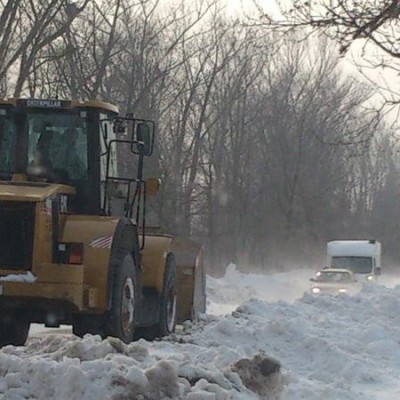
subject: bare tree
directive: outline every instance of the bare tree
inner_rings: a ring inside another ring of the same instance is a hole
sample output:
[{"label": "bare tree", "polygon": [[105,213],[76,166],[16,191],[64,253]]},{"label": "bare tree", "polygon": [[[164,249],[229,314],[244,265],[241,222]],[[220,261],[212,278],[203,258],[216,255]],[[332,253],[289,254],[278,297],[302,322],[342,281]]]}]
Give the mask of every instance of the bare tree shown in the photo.
[{"label": "bare tree", "polygon": [[[363,39],[376,45],[383,51],[396,58],[400,58],[400,48],[396,36],[399,26],[400,6],[398,0],[373,0],[369,1],[339,0],[328,1],[324,0],[311,1],[301,0],[292,0],[291,4],[283,1],[278,1],[284,20],[273,20],[270,15],[264,14],[267,23],[284,28],[290,28],[302,26],[308,26],[313,28],[322,29],[331,37],[337,39],[341,45],[341,52],[346,52],[351,43],[359,39]],[[260,4],[255,0],[258,9],[263,10]]]},{"label": "bare tree", "polygon": [[[400,47],[397,39],[400,28],[399,18],[400,12],[400,6],[398,0],[370,0],[366,1],[344,0],[336,0],[332,1],[322,0],[313,1],[299,0],[286,1],[278,0],[281,12],[279,17],[267,14],[262,8],[260,1],[253,0],[262,16],[257,22],[283,33],[294,30],[300,31],[306,36],[314,31],[321,32],[338,43],[340,54],[353,62],[358,69],[376,88],[382,97],[382,104],[389,106],[399,103],[397,77],[400,70]],[[392,108],[385,107],[384,112],[389,112]]]},{"label": "bare tree", "polygon": [[[287,39],[259,26],[238,24],[223,17],[218,0],[199,1],[187,9],[187,1],[162,9],[158,0],[114,0],[106,2],[88,0],[69,26],[56,39],[26,50],[26,69],[22,69],[15,93],[29,89],[31,96],[51,96],[104,99],[118,104],[122,111],[154,119],[159,132],[155,162],[148,166],[151,174],[163,177],[163,189],[152,206],[157,212],[160,224],[175,233],[196,236],[206,243],[210,262],[217,269],[229,262],[257,264],[264,268],[284,264],[292,257],[310,259],[311,250],[341,232],[367,234],[375,227],[382,229],[379,219],[394,192],[389,190],[398,169],[397,153],[389,151],[394,142],[388,139],[376,116],[363,107],[371,92],[369,88],[342,74],[331,46],[325,41],[312,49],[308,42],[291,33]],[[376,131],[382,132],[382,138],[372,137]],[[14,65],[24,58],[21,52]],[[52,29],[62,22],[52,21]]]},{"label": "bare tree", "polygon": [[[304,250],[308,242],[325,241],[344,204],[350,213],[350,190],[347,184],[347,158],[367,150],[374,130],[373,116],[362,110],[362,105],[368,95],[354,82],[340,78],[336,61],[325,45],[321,45],[319,52],[309,59],[312,50],[305,44],[298,46],[289,41],[277,52],[272,54],[263,65],[262,73],[250,80],[244,114],[248,123],[247,128],[237,131],[240,158],[235,157],[235,149],[229,147],[229,139],[223,135],[222,147],[225,165],[223,191],[225,198],[223,209],[227,219],[216,217],[224,231],[220,236],[226,240],[225,249],[234,258],[251,260],[257,264],[262,260],[267,263],[280,262]],[[227,126],[236,131],[237,127],[229,121]],[[229,210],[230,203],[240,205]],[[233,233],[232,237],[226,236],[227,232]],[[239,186],[234,182],[243,182]]]},{"label": "bare tree", "polygon": [[253,178],[252,157],[253,145],[255,141],[252,127],[254,123],[253,100],[252,91],[256,90],[256,83],[260,76],[264,63],[268,62],[268,54],[272,51],[272,46],[265,46],[260,44],[261,38],[259,30],[236,28],[232,28],[229,34],[219,38],[220,48],[225,60],[223,71],[217,77],[212,95],[211,108],[215,123],[209,130],[205,138],[205,145],[204,164],[202,168],[205,179],[206,211],[206,219],[210,252],[215,263],[219,261],[230,262],[238,262],[248,250],[248,233],[251,229],[251,221],[248,217],[252,206],[251,198],[253,194],[251,190]]},{"label": "bare tree", "polygon": [[[39,52],[65,34],[67,30],[79,13],[86,7],[88,0],[83,0],[79,3],[71,3],[65,0],[49,0],[38,3],[26,0],[10,1],[1,3],[1,11],[0,20],[2,28],[0,36],[0,81],[4,82],[9,77],[15,82],[13,90],[14,96],[19,96],[23,90],[26,81],[36,65]],[[19,72],[14,72],[17,66]]]}]

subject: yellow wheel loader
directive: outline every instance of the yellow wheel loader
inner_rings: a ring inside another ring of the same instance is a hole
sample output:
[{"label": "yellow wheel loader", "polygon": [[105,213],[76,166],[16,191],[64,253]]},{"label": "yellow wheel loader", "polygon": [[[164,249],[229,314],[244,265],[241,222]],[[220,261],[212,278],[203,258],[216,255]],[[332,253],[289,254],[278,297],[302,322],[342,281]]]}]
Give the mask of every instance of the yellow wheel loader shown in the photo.
[{"label": "yellow wheel loader", "polygon": [[107,103],[95,101],[44,100],[34,99],[0,99],[0,345],[23,345],[26,341],[31,323],[42,323],[50,327],[57,327],[61,324],[71,324],[75,334],[81,336],[87,333],[116,337],[129,344],[139,333],[145,337],[163,336],[174,332],[176,324],[188,319],[194,319],[205,310],[205,277],[202,248],[198,243],[164,234],[158,228],[146,226],[146,196],[157,193],[159,182],[156,178],[143,179],[144,157],[152,155],[155,129],[152,121],[120,116],[117,107]]}]

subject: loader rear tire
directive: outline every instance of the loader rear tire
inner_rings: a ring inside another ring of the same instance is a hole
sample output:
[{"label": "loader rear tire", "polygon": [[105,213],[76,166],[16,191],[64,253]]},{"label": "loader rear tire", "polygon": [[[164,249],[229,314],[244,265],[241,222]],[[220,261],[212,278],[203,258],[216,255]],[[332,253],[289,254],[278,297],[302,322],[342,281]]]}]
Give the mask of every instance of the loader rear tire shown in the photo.
[{"label": "loader rear tire", "polygon": [[156,328],[156,336],[160,337],[169,335],[175,331],[177,320],[177,277],[175,261],[174,257],[171,254],[167,259],[164,279],[163,290],[160,299],[160,318]]},{"label": "loader rear tire", "polygon": [[136,322],[136,317],[139,297],[137,275],[135,264],[131,254],[126,254],[120,265],[115,272],[114,281],[114,285],[112,297],[112,304],[110,312],[108,316],[107,325],[107,336],[111,336],[116,337],[126,343],[130,343],[134,337]]},{"label": "loader rear tire", "polygon": [[29,332],[30,326],[30,322],[20,319],[15,318],[5,321],[0,321],[0,347],[8,345],[21,346],[25,345]]}]

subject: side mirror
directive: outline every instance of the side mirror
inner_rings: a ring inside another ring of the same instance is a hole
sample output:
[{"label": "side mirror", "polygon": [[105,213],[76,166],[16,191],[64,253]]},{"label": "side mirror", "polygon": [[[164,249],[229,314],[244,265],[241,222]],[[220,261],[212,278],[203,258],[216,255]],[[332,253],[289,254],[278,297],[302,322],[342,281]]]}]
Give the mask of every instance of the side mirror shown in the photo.
[{"label": "side mirror", "polygon": [[308,279],[312,282],[315,282],[315,279],[313,278]]},{"label": "side mirror", "polygon": [[160,179],[156,178],[147,178],[146,181],[146,195],[150,195],[151,196],[157,194],[160,188],[161,184],[161,183]]},{"label": "side mirror", "polygon": [[376,271],[376,275],[379,275],[377,276],[381,275],[381,267],[377,267],[375,271]]},{"label": "side mirror", "polygon": [[132,152],[137,153],[148,156],[152,154],[153,150],[154,140],[154,123],[150,122],[141,122],[136,125],[136,128],[132,135],[133,135],[132,139],[134,142],[132,146]]}]

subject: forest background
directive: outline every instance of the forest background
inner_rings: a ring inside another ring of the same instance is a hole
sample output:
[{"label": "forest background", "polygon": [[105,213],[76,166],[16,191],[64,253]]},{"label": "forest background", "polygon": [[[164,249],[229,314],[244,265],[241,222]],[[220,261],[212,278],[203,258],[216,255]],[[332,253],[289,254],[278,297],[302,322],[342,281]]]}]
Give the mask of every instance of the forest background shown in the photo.
[{"label": "forest background", "polygon": [[383,243],[386,263],[392,265],[400,264],[399,147],[395,117],[386,118],[387,107],[397,105],[383,98],[378,84],[349,67],[349,61],[339,46],[327,36],[306,31],[273,29],[255,6],[256,14],[241,16],[227,12],[221,0],[168,2],[155,0],[80,0],[73,3],[66,0],[0,0],[0,97],[99,99],[117,104],[122,112],[155,120],[157,128],[157,151],[152,160],[147,160],[147,175],[162,178],[162,190],[151,205],[159,223],[167,232],[191,237],[204,243],[209,272],[217,274],[230,262],[264,271],[282,269],[292,265],[323,266],[326,242],[333,239],[377,239]]}]

